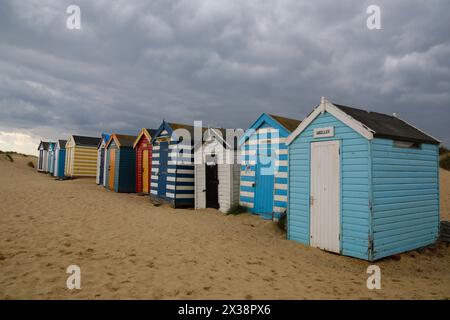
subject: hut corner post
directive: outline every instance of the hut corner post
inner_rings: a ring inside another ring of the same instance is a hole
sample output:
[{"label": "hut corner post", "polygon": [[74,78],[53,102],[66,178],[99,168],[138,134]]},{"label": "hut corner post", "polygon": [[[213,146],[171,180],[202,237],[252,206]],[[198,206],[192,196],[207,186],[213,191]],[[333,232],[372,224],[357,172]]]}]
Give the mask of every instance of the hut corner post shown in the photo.
[{"label": "hut corner post", "polygon": [[368,188],[369,196],[368,194],[369,201],[368,206],[369,204],[369,215],[368,219],[369,224],[368,235],[368,261],[374,261],[374,247],[373,224],[374,219],[373,214],[373,165],[372,160],[373,162],[372,153],[372,140],[367,140],[368,146],[368,164],[369,168],[368,173],[369,179],[369,190]]}]

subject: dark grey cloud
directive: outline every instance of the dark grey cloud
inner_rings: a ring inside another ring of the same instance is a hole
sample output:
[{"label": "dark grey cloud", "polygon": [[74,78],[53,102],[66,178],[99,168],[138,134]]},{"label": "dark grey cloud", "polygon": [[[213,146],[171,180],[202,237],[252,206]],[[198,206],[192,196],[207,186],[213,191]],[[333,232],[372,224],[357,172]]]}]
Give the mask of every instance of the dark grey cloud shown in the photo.
[{"label": "dark grey cloud", "polygon": [[[397,114],[450,145],[450,10],[450,4],[447,0],[347,1],[318,1],[280,0],[238,1],[228,0],[76,1],[81,8],[82,30],[66,29],[66,9],[73,1],[11,1],[2,1],[0,8],[0,131],[24,131],[48,138],[58,138],[73,133],[97,135],[102,131],[137,133],[141,127],[157,127],[162,119],[190,123],[195,119],[211,125],[245,128],[263,111],[301,119],[325,96],[338,103],[364,107],[374,111]],[[371,3],[381,6],[382,30],[369,31],[366,27],[366,9]]]}]

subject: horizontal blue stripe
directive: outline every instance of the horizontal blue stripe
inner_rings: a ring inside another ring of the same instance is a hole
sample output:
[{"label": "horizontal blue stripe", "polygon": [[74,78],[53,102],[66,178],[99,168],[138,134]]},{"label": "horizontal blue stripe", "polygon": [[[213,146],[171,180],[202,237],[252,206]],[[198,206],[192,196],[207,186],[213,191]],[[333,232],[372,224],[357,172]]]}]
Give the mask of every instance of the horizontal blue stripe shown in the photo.
[{"label": "horizontal blue stripe", "polygon": [[169,177],[184,178],[194,178],[194,174],[190,174],[174,173],[169,173],[167,174]]},{"label": "horizontal blue stripe", "polygon": [[172,169],[185,170],[194,170],[194,167],[193,166],[179,165],[168,165],[168,169]]},{"label": "horizontal blue stripe", "polygon": [[275,183],[278,184],[286,184],[288,183],[288,179],[286,178],[282,178],[276,177],[275,179]]},{"label": "horizontal blue stripe", "polygon": [[283,201],[274,201],[274,206],[278,207],[287,208],[287,202]]},{"label": "horizontal blue stripe", "polygon": [[275,189],[275,195],[278,195],[287,196],[287,190],[285,190]]},{"label": "horizontal blue stripe", "polygon": [[254,192],[254,187],[244,186],[240,186],[240,191],[249,192]]},{"label": "horizontal blue stripe", "polygon": [[194,202],[194,198],[190,199],[176,199],[175,201],[176,203],[185,204],[193,204]]},{"label": "horizontal blue stripe", "polygon": [[[176,194],[194,194],[195,191],[193,190],[175,190],[175,195]],[[174,190],[170,190],[173,191],[174,191]]]},{"label": "horizontal blue stripe", "polygon": [[240,196],[240,201],[245,202],[253,203],[253,198],[242,196]]}]

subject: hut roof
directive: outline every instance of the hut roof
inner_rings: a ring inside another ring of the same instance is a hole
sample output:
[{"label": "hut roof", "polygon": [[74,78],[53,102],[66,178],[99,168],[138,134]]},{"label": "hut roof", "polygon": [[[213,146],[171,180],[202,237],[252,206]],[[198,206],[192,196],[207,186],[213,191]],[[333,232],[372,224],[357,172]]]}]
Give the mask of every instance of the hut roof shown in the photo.
[{"label": "hut roof", "polygon": [[435,138],[425,133],[396,116],[375,112],[373,112],[337,104],[332,103],[345,113],[374,131],[374,136],[376,137],[396,139],[418,142],[430,143],[435,144],[440,142]]},{"label": "hut roof", "polygon": [[273,118],[291,132],[295,130],[301,122],[301,120],[293,119],[271,114],[268,115]]},{"label": "hut roof", "polygon": [[101,138],[84,136],[73,135],[73,138],[75,145],[81,146],[96,147],[97,147],[101,140]]},{"label": "hut roof", "polygon": [[137,137],[137,136],[128,135],[116,134],[114,133],[110,138],[107,144],[106,145],[107,148],[113,140],[115,141],[119,148],[120,147],[128,147],[133,148],[134,143]]}]

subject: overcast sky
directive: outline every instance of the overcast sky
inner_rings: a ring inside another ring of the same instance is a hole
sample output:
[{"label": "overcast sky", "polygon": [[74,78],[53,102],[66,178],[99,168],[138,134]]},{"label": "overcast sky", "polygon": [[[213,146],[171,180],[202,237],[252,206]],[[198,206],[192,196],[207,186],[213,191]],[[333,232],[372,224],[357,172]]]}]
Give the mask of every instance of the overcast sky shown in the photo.
[{"label": "overcast sky", "polygon": [[[40,139],[66,138],[70,134],[99,135],[102,131],[135,134],[143,127],[156,128],[162,120],[193,124],[192,120],[203,120],[205,125],[246,128],[263,112],[301,119],[315,107],[323,96],[334,102],[381,112],[397,114],[450,146],[450,0],[415,1],[411,0],[368,1],[232,0],[198,0],[86,1],[42,0],[30,1],[2,0],[0,6],[0,149],[11,149],[31,153]],[[81,30],[70,30],[66,28],[67,6],[75,4],[81,8]],[[366,9],[372,3],[381,7],[381,30],[368,30]]]}]

